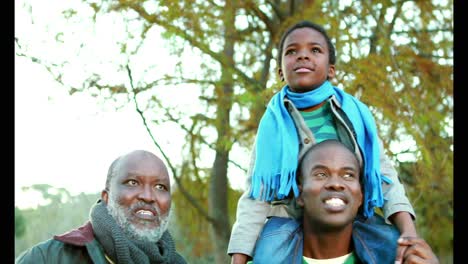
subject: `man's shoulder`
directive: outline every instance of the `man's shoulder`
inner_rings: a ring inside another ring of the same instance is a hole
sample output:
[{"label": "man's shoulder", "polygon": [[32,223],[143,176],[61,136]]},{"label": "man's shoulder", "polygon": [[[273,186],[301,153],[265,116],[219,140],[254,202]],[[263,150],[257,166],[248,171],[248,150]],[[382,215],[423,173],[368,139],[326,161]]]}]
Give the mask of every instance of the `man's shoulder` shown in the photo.
[{"label": "man's shoulder", "polygon": [[75,229],[69,231],[60,235],[56,235],[53,237],[54,239],[62,242],[67,244],[71,244],[77,246],[83,246],[90,242],[94,240],[94,234],[91,223],[88,220],[85,224]]},{"label": "man's shoulder", "polygon": [[367,219],[357,219],[353,225],[353,240],[356,252],[360,260],[365,262],[371,259],[377,259],[382,261],[382,263],[392,263],[396,257],[397,245],[397,240],[399,236],[399,230],[393,225],[387,224],[380,215],[374,214],[373,216]]},{"label": "man's shoulder", "polygon": [[267,221],[263,229],[262,233],[275,232],[287,232],[292,233],[297,231],[300,227],[300,222],[293,218],[272,216]]},{"label": "man's shoulder", "polygon": [[[88,250],[92,247],[94,252],[100,252],[99,248],[92,232],[92,227],[89,222],[84,225],[63,234],[54,236],[54,237],[39,243],[24,251],[21,255],[17,257],[15,263],[27,264],[30,263],[92,263],[91,257],[94,261],[95,256],[90,256]],[[88,249],[87,244],[91,244]],[[102,259],[100,257],[96,259]]]},{"label": "man's shoulder", "polygon": [[46,263],[50,260],[50,256],[55,255],[63,249],[64,245],[61,241],[58,241],[52,238],[41,242],[29,248],[16,258],[15,263]]},{"label": "man's shoulder", "polygon": [[274,244],[279,248],[289,247],[292,244],[294,244],[302,240],[302,227],[300,222],[293,218],[279,217],[270,217],[265,224],[263,228],[257,241],[256,247],[260,248],[264,245],[267,247],[275,248],[271,246]]},{"label": "man's shoulder", "polygon": [[302,258],[302,238],[301,223],[294,218],[276,217],[272,217],[267,220],[256,244],[253,260],[254,263],[302,263],[297,260]]},{"label": "man's shoulder", "polygon": [[87,259],[81,255],[86,255],[86,244],[92,242],[94,239],[94,232],[93,234],[91,223],[87,222],[82,226],[67,232],[60,235],[56,235],[49,239],[38,243],[25,251],[16,259],[16,263],[47,263],[63,258],[68,259],[70,255],[76,254],[79,259]]},{"label": "man's shoulder", "polygon": [[399,231],[396,226],[391,224],[387,224],[382,216],[374,212],[373,216],[366,218],[360,215],[356,219],[353,224],[354,230],[363,233],[369,233],[384,234],[383,236],[393,241],[396,236],[397,240],[399,236]]}]

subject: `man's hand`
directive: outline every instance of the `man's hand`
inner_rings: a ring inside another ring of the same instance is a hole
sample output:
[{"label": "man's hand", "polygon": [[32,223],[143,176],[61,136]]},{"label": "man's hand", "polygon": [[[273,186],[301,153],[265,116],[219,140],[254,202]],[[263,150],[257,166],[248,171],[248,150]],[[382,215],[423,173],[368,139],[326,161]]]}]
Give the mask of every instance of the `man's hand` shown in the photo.
[{"label": "man's hand", "polygon": [[439,260],[433,252],[431,248],[424,239],[417,237],[400,237],[398,240],[397,258],[394,264],[414,264],[416,263],[439,264]]}]

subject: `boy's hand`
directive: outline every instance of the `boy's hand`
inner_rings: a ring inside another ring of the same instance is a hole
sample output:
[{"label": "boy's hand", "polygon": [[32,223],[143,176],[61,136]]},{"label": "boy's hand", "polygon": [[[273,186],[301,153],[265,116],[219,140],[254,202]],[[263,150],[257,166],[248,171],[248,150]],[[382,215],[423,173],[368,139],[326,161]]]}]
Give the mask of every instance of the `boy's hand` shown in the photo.
[{"label": "boy's hand", "polygon": [[394,264],[403,264],[420,263],[435,264],[439,264],[439,261],[435,254],[433,253],[431,248],[424,239],[417,237],[405,237],[401,236],[398,240],[397,258]]}]

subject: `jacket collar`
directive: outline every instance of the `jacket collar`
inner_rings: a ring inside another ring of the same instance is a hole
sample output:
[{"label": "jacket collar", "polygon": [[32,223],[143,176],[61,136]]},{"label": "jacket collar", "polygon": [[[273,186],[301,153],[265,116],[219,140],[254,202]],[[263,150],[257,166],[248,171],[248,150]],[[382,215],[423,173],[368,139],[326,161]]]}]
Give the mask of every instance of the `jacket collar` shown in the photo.
[{"label": "jacket collar", "polygon": [[60,235],[55,235],[53,238],[64,243],[79,246],[84,246],[88,243],[94,240],[94,234],[91,223],[88,221],[82,226],[76,229],[72,230]]},{"label": "jacket collar", "polygon": [[387,224],[385,222],[381,216],[374,214],[375,215],[367,219],[361,216],[357,217],[353,224],[353,234],[352,236],[355,252],[360,260],[364,263],[393,263],[396,257],[397,246],[397,240],[400,234],[398,230],[395,226]]}]

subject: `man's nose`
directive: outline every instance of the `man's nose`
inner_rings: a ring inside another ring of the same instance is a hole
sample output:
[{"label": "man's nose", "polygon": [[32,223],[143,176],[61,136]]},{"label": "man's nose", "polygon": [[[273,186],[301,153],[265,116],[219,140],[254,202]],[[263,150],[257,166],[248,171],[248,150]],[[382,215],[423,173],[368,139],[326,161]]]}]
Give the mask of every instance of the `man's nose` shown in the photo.
[{"label": "man's nose", "polygon": [[155,191],[152,186],[148,185],[144,185],[140,191],[138,197],[140,199],[146,202],[151,203],[155,201],[156,197]]},{"label": "man's nose", "polygon": [[337,176],[332,176],[330,177],[329,177],[326,184],[326,188],[336,190],[342,190],[345,188],[343,183],[343,179],[341,177]]}]

